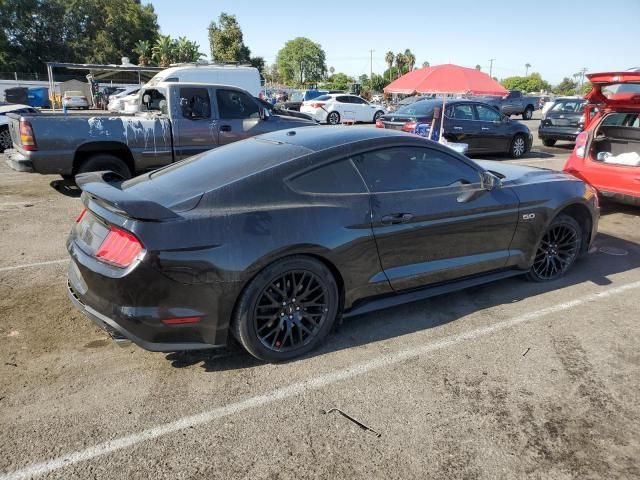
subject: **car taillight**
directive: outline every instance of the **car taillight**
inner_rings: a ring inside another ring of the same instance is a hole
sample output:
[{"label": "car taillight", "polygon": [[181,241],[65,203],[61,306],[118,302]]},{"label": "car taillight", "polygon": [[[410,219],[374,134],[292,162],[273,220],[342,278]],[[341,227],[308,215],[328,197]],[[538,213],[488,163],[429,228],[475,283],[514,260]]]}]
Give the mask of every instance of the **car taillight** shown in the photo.
[{"label": "car taillight", "polygon": [[33,151],[37,150],[37,145],[33,131],[32,126],[29,121],[24,120],[20,120],[19,127],[20,141],[25,150],[29,151]]},{"label": "car taillight", "polygon": [[376,128],[384,128],[384,125],[381,119],[377,119],[375,123]]},{"label": "car taillight", "polygon": [[75,222],[78,223],[81,221],[87,211],[87,208],[83,208],[83,209],[77,217]]},{"label": "car taillight", "polygon": [[409,122],[407,122],[403,125],[402,130],[406,132],[413,132],[415,129],[417,125],[417,122],[413,121]]},{"label": "car taillight", "polygon": [[321,108],[325,105],[324,104],[323,102],[315,102],[310,104],[310,106],[313,108]]},{"label": "car taillight", "polygon": [[588,133],[585,131],[579,134],[576,139],[574,151],[575,155],[580,158],[585,158],[585,153],[586,145],[588,138]]},{"label": "car taillight", "polygon": [[96,256],[102,260],[122,268],[129,266],[136,259],[143,249],[141,242],[132,234],[128,232],[112,226],[107,236],[98,249]]}]

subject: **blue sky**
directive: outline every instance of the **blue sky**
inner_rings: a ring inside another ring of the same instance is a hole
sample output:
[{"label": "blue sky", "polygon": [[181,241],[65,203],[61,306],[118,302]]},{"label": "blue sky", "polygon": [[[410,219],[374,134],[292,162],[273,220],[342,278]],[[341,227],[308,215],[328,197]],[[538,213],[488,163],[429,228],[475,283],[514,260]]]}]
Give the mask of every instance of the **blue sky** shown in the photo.
[{"label": "blue sky", "polygon": [[356,77],[364,73],[369,74],[370,64],[369,50],[373,48],[373,71],[380,74],[385,70],[384,54],[388,51],[398,52],[410,48],[417,58],[417,65],[428,60],[432,65],[451,63],[472,67],[479,63],[484,71],[489,72],[489,59],[494,58],[493,75],[499,78],[524,74],[526,62],[551,83],[557,83],[565,76],[571,76],[585,66],[590,72],[625,69],[640,65],[637,31],[640,21],[640,0],[617,0],[608,2],[588,0],[534,0],[530,1],[480,0],[434,1],[424,0],[380,1],[311,1],[281,0],[269,3],[256,0],[142,0],[155,8],[162,33],[174,36],[186,36],[200,44],[202,52],[209,54],[207,27],[222,11],[236,15],[243,31],[245,44],[251,49],[252,55],[264,57],[268,63],[274,62],[277,52],[289,40],[299,36],[305,36],[320,44],[326,52],[327,66]]}]

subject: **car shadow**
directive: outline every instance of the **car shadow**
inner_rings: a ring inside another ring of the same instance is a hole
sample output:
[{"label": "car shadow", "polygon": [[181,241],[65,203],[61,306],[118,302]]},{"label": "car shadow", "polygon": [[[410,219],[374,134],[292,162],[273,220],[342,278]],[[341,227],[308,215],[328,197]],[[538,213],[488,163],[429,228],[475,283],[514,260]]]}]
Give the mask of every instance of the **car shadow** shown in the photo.
[{"label": "car shadow", "polygon": [[[477,160],[489,160],[498,161],[515,160],[506,153],[497,153],[495,154],[477,154],[467,155],[471,158]],[[528,152],[516,160],[537,159],[541,159],[554,158],[555,156],[553,154],[538,150],[533,150]]]},{"label": "car shadow", "polygon": [[[304,359],[394,338],[441,326],[469,315],[501,305],[511,304],[568,287],[589,283],[601,286],[612,285],[611,276],[640,267],[640,245],[608,234],[599,234],[589,254],[582,258],[566,276],[556,281],[545,283],[528,282],[522,277],[515,277],[404,305],[345,319],[341,324],[336,326],[322,346],[307,355],[291,361],[290,364]],[[207,372],[234,370],[254,367],[263,364],[242,350],[244,349],[232,339],[229,346],[218,350],[167,353],[166,358],[174,368],[183,368],[199,364]]]},{"label": "car shadow", "polygon": [[50,182],[50,186],[57,191],[62,194],[69,197],[76,198],[80,197],[82,192],[80,188],[75,185],[75,183],[69,181],[64,179],[58,179]]}]

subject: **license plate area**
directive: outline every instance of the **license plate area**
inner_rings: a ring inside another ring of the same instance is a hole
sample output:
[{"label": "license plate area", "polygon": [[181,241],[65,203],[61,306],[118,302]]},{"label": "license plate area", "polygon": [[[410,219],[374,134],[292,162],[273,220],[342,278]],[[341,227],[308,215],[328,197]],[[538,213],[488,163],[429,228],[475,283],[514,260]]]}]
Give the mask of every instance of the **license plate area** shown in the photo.
[{"label": "license plate area", "polygon": [[86,253],[90,255],[95,255],[95,254],[102,243],[109,233],[109,227],[102,221],[92,213],[90,211],[86,211],[81,220],[74,227],[74,238],[80,248]]}]

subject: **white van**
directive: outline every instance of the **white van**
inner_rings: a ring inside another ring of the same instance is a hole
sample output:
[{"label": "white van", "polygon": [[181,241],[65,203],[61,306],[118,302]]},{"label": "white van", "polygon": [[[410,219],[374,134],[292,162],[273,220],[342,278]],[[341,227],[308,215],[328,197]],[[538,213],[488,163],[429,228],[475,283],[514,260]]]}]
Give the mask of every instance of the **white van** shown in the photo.
[{"label": "white van", "polygon": [[198,65],[192,64],[190,65],[173,67],[165,69],[154,76],[145,86],[146,88],[150,87],[154,87],[163,82],[181,82],[214,84],[235,86],[243,89],[257,97],[261,89],[261,84],[260,75],[257,68],[246,66],[224,65]]}]

